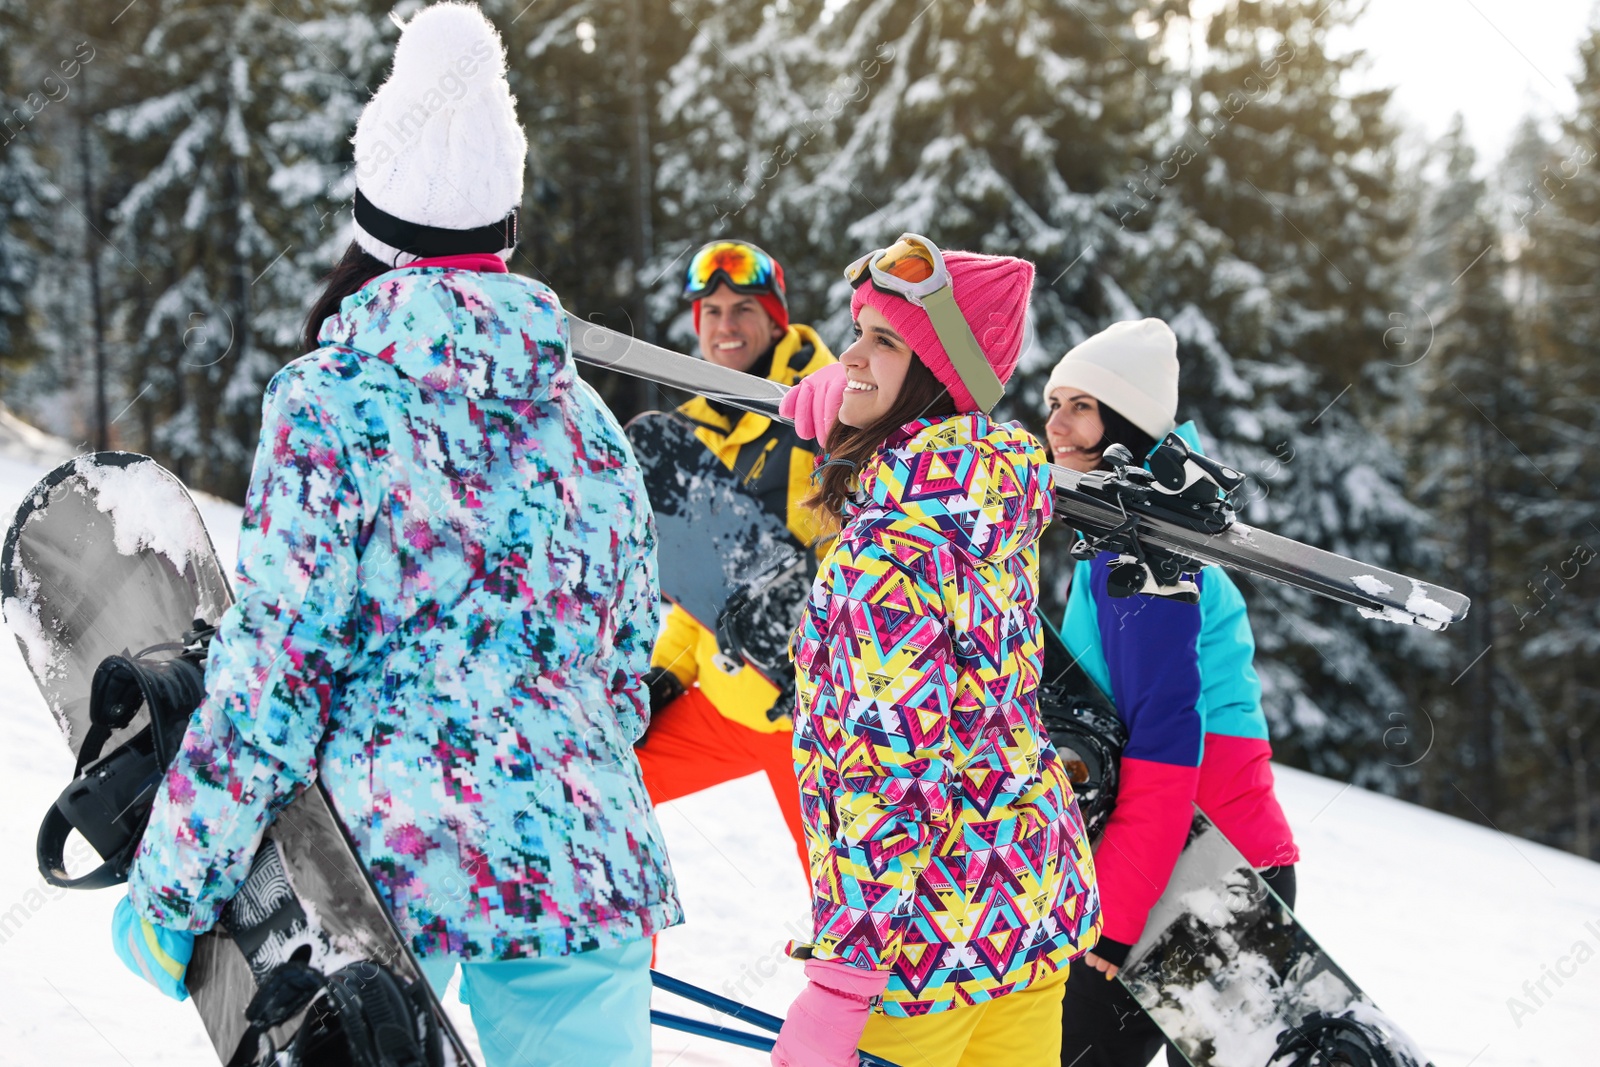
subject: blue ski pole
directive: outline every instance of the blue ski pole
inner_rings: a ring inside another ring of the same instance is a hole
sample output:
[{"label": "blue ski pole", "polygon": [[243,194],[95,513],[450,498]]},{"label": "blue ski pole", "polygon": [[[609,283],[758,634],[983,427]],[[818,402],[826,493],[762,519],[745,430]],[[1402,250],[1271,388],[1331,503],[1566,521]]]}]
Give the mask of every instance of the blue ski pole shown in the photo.
[{"label": "blue ski pole", "polygon": [[[655,987],[774,1034],[780,1031],[783,1019],[651,969],[651,979]],[[771,1050],[774,1040],[714,1023],[706,1023],[652,1010],[652,1022],[665,1027],[754,1049]],[[893,1063],[862,1051],[859,1055],[861,1067],[897,1067]]]}]

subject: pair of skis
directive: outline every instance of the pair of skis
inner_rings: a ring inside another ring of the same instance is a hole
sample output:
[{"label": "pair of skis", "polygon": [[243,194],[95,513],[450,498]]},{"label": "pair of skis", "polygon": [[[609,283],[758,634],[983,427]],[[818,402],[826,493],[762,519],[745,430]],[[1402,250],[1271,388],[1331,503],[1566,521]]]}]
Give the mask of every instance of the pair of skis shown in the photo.
[{"label": "pair of skis", "polygon": [[[1057,515],[1082,533],[1085,550],[1116,550],[1160,587],[1163,571],[1196,570],[1202,562],[1238,569],[1316,593],[1357,608],[1364,616],[1439,630],[1466,617],[1470,602],[1465,595],[1239,523],[1222,495],[1243,481],[1242,475],[1173,447],[1149,473],[1131,461],[1110,472],[1080,473],[1052,465]],[[644,342],[596,324],[570,319],[572,354],[580,360],[785,422],[778,409],[788,387]]]}]

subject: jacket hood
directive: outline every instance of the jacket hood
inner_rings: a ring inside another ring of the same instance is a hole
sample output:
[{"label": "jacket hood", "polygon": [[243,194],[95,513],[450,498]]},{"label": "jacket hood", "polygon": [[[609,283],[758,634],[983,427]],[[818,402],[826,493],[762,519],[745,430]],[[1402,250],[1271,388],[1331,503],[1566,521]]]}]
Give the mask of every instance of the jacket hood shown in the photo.
[{"label": "jacket hood", "polygon": [[1037,541],[1052,517],[1053,487],[1044,446],[1017,422],[999,423],[978,412],[912,422],[894,433],[866,465],[857,499],[860,511],[900,512],[916,524],[937,529],[957,550],[976,560],[999,562],[1029,547]]},{"label": "jacket hood", "polygon": [[392,364],[398,371],[434,390],[480,398],[554,400],[572,389],[577,375],[570,357],[568,320],[554,292],[539,282],[514,274],[427,267],[398,269],[379,276],[341,303],[340,312],[324,321],[318,336],[323,345],[344,345]]}]

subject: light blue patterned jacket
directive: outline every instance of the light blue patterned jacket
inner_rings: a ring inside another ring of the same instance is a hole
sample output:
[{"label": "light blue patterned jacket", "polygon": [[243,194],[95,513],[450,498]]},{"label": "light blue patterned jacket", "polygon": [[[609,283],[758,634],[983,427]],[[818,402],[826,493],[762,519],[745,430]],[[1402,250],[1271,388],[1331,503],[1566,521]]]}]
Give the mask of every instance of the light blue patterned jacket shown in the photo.
[{"label": "light blue patterned jacket", "polygon": [[294,793],[319,774],[398,922],[418,953],[486,960],[559,955],[637,941],[681,920],[675,882],[631,746],[648,724],[645,672],[659,617],[653,522],[635,459],[615,419],[572,367],[565,314],[550,289],[521,276],[426,267],[387,272],[348,299],[320,331],[321,348],[283,368],[267,389],[261,438],[240,535],[236,604],[224,617],[208,658],[207,693],[161,790],[130,879],[136,909],[171,929],[206,930],[245,876],[266,824]]}]

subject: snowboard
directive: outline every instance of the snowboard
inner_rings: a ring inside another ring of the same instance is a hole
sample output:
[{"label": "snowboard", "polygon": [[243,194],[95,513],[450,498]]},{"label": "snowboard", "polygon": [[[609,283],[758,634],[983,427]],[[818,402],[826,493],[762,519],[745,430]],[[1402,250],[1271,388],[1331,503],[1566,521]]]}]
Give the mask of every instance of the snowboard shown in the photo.
[{"label": "snowboard", "polygon": [[[104,451],[68,461],[51,472],[26,496],[6,537],[0,568],[4,615],[53,716],[75,756],[89,732],[89,684],[100,661],[111,655],[177,655],[181,638],[200,620],[214,626],[233,599],[196,504],[180,481],[146,456]],[[261,980],[279,964],[294,959],[327,974],[361,960],[379,961],[404,982],[420,982],[443,1039],[446,1062],[471,1067],[466,1048],[425,980],[319,783],[305,790],[276,817],[266,834],[247,879],[214,930],[198,938],[186,977],[188,989],[220,1061],[232,1060],[249,1025],[244,1013]],[[145,727],[148,707],[110,737],[100,759]],[[304,1011],[266,1034],[278,1049],[298,1030]]]},{"label": "snowboard", "polygon": [[751,494],[741,483],[745,472],[728,468],[695,436],[695,423],[680,413],[647,412],[631,420],[625,428],[639,463],[657,527],[658,574],[662,594],[715,635],[729,674],[743,664],[755,669],[783,693],[792,686],[792,670],[787,657],[788,644],[815,576],[817,557],[789,531],[785,516]]},{"label": "snowboard", "polygon": [[[1192,1067],[1425,1067],[1427,1059],[1317,942],[1241,853],[1197,806],[1185,845],[1168,883],[1118,978]],[[1040,694],[1041,716],[1070,775],[1091,787],[1083,800],[1085,822],[1097,838],[1114,805],[1116,773],[1104,764],[1115,760],[1126,738],[1111,702],[1072,656],[1057,632],[1046,622]],[[1085,733],[1100,739],[1085,744]]]},{"label": "snowboard", "polygon": [[1319,944],[1234,846],[1197,807],[1186,843],[1165,892],[1150,913],[1145,930],[1118,978],[1193,1067],[1283,1067],[1298,1065],[1425,1067],[1428,1060]]}]

